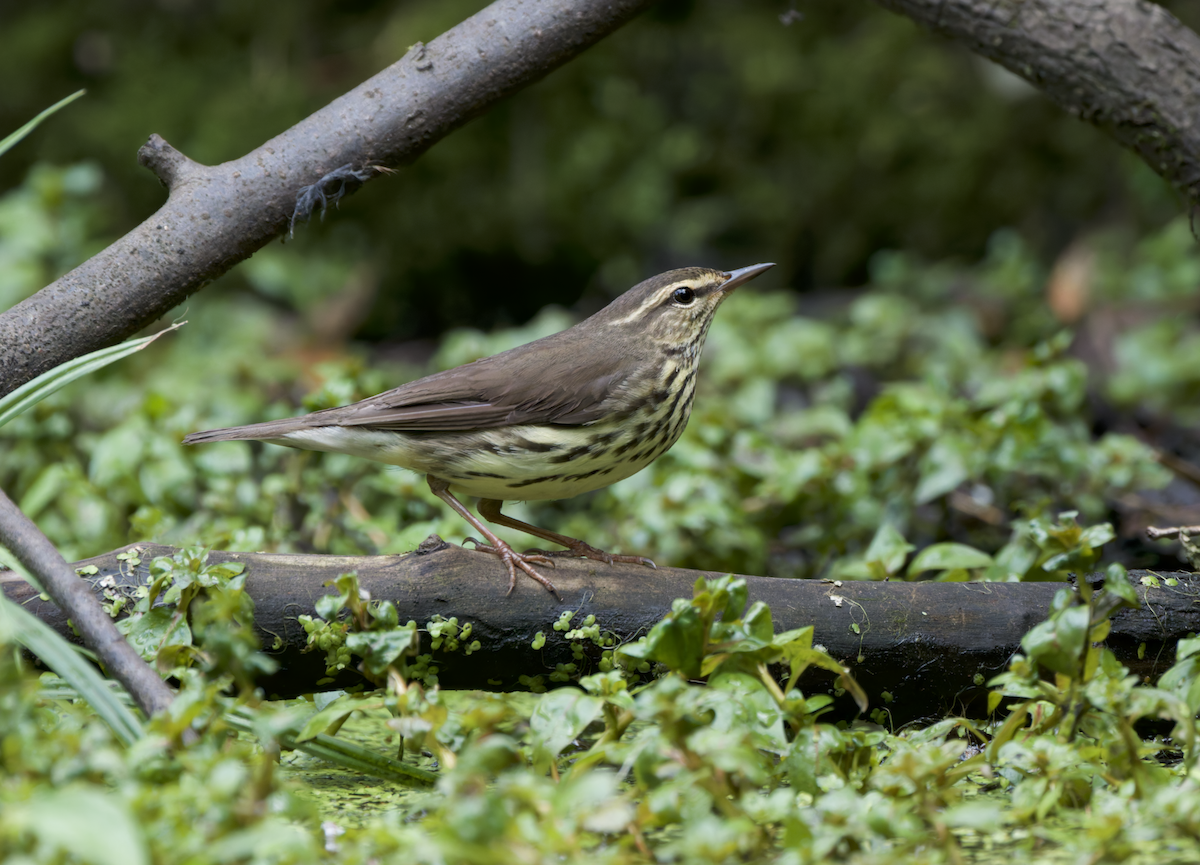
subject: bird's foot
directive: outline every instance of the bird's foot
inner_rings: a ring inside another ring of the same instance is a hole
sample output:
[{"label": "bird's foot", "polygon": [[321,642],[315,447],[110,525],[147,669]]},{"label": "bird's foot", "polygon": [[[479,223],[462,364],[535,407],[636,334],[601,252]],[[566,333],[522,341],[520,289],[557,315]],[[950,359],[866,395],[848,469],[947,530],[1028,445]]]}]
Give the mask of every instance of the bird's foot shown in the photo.
[{"label": "bird's foot", "polygon": [[534,554],[540,557],[555,558],[586,558],[602,562],[609,565],[617,563],[641,564],[657,569],[656,564],[650,559],[642,556],[632,555],[613,554],[593,547],[585,542],[577,539],[571,539],[572,543],[568,544],[568,549],[557,551],[548,551],[540,549],[527,549],[524,554]]},{"label": "bird's foot", "polygon": [[558,601],[562,599],[553,583],[532,566],[536,563],[556,567],[554,560],[543,554],[518,553],[507,543],[500,541],[496,544],[482,542],[472,537],[467,537],[463,543],[473,543],[475,550],[495,555],[505,564],[511,578],[506,595],[510,595],[515,588],[518,568],[549,591]]}]

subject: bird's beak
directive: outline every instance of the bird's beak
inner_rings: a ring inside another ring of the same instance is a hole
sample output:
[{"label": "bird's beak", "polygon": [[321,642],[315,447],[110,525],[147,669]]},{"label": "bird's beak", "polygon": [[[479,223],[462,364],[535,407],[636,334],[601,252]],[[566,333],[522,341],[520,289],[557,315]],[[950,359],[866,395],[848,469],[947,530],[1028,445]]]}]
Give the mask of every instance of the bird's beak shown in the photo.
[{"label": "bird's beak", "polygon": [[732,291],[742,284],[751,280],[776,265],[772,263],[762,263],[741,268],[725,273],[726,281],[720,286],[720,290],[727,293]]}]

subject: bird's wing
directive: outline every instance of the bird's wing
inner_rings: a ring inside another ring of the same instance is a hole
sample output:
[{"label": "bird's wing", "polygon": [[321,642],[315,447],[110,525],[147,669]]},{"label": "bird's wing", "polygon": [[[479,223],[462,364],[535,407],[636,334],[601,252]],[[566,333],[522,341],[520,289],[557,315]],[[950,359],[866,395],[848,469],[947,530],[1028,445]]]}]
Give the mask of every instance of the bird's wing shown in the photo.
[{"label": "bird's wing", "polygon": [[354,404],[319,411],[303,416],[243,426],[192,433],[183,440],[185,444],[230,440],[285,440],[290,433],[325,426],[341,426],[403,431],[458,431],[537,423],[571,425],[585,425],[610,413],[614,394],[620,395],[628,387],[629,369],[640,368],[609,343],[604,351],[590,351],[568,330],[487,358],[417,380]]},{"label": "bird's wing", "polygon": [[420,379],[355,404],[319,412],[295,419],[308,427],[323,425],[356,426],[403,431],[425,431],[482,429],[528,423],[585,424],[600,418],[608,410],[601,405],[623,378],[622,358],[606,351],[599,359],[586,360],[571,339],[556,339],[558,334],[488,358]]}]

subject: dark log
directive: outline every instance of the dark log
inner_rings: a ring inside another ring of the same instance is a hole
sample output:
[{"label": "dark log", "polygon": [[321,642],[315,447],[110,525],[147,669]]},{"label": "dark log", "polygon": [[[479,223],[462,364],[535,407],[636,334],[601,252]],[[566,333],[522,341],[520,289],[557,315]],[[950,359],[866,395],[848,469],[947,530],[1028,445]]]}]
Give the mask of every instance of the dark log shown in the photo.
[{"label": "dark log", "polygon": [[[324,676],[323,653],[302,653],[305,637],[296,616],[314,613],[315,600],[329,591],[323,584],[352,569],[372,598],[395,602],[402,622],[412,618],[422,626],[436,614],[472,624],[483,650],[470,655],[437,653],[440,684],[453,689],[519,690],[518,677],[546,674],[572,659],[566,639],[551,627],[563,611],[576,610],[576,625],[589,614],[621,640],[636,639],[668,612],[674,598],[690,598],[695,579],[719,574],[671,568],[658,569],[563,560],[553,574],[562,602],[525,578],[507,598],[507,574],[495,557],[436,542],[423,551],[394,557],[352,557],[212,552],[210,561],[243,561],[264,645],[281,638],[280,671],[262,684],[269,695],[288,697],[362,682],[356,674],[344,675],[335,683],[317,684]],[[869,694],[872,708],[886,708],[895,724],[958,712],[978,716],[985,713],[986,680],[1004,669],[1024,633],[1045,618],[1053,596],[1064,584],[827,582],[747,577],[751,599],[769,603],[777,630],[814,625],[816,641],[852,669]],[[1172,664],[1177,638],[1200,630],[1200,608],[1194,604],[1200,577],[1189,574],[1157,574],[1161,581],[1174,576],[1178,586],[1139,587],[1144,609],[1116,613],[1108,645],[1135,674],[1151,681]],[[174,548],[136,544],[142,562],[133,570],[113,552],[77,564],[98,566],[99,574],[87,578],[94,586],[107,577],[124,587],[145,583],[152,557],[172,554]],[[0,574],[5,593],[66,634],[63,615],[14,577]],[[801,683],[809,693],[828,690],[832,682],[818,676]],[[547,635],[545,647],[535,652],[530,643],[538,630]],[[854,713],[847,697],[838,703],[845,717]]]}]

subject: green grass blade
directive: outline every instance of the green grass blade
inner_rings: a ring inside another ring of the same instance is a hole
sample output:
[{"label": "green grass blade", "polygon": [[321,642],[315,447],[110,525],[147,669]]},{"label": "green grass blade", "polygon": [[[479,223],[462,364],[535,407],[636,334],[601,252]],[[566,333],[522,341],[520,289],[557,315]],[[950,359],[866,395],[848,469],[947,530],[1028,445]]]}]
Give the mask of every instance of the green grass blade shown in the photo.
[{"label": "green grass blade", "polygon": [[[291,735],[284,734],[279,736],[279,744],[286,749],[300,751],[327,761],[333,764],[369,775],[413,786],[426,787],[433,786],[437,780],[437,775],[348,741],[324,734],[320,734],[302,743],[297,743]],[[246,710],[237,710],[226,713],[224,717],[229,725],[240,732],[256,735],[253,722]]]},{"label": "green grass blade", "polygon": [[5,153],[36,128],[41,122],[60,109],[82,96],[86,91],[81,89],[43,111],[30,121],[0,141],[0,156]]},{"label": "green grass blade", "polygon": [[151,336],[102,349],[74,359],[58,366],[34,379],[0,399],[0,427],[41,400],[52,394],[67,384],[144,348],[163,334],[176,329],[187,322],[179,322]]},{"label": "green grass blade", "polygon": [[113,691],[105,679],[79,655],[74,646],[29,612],[0,595],[0,640],[13,640],[26,648],[74,688],[96,713],[108,724],[120,741],[128,747],[143,736],[143,728],[140,722]]}]

